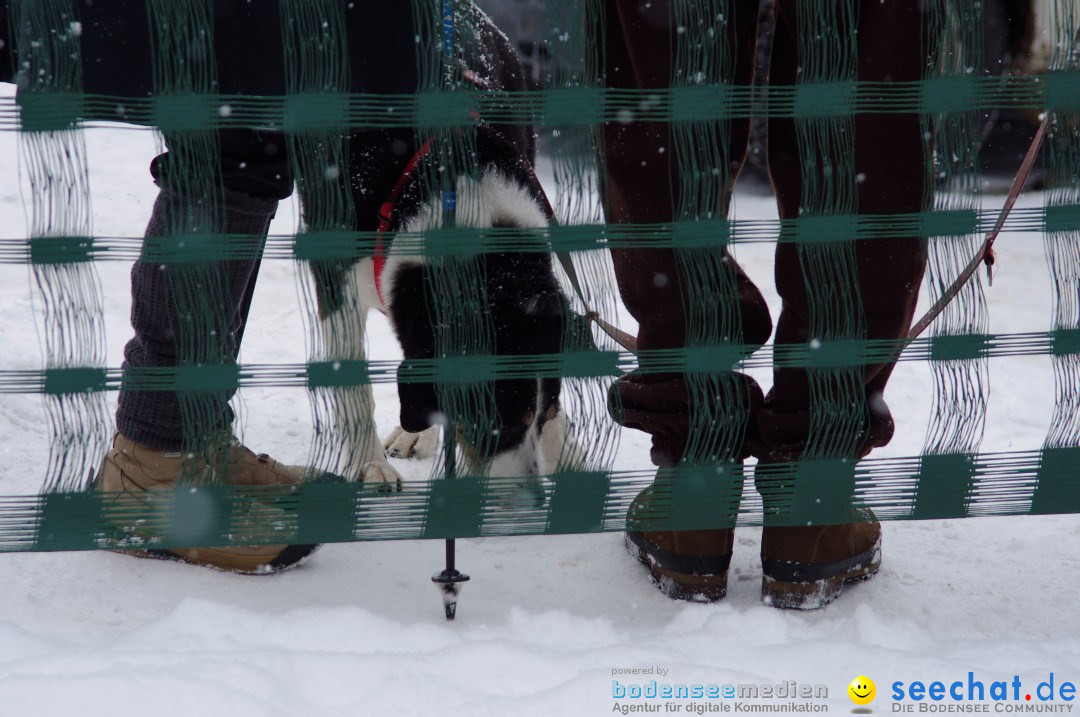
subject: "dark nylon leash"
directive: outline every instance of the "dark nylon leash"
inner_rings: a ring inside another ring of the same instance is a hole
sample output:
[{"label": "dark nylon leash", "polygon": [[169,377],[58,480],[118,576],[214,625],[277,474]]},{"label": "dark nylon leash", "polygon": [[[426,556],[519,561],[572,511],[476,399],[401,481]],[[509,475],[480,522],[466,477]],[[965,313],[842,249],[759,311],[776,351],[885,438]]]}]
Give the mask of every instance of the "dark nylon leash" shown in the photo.
[{"label": "dark nylon leash", "polygon": [[[636,338],[602,318],[598,312],[592,309],[586,297],[578,274],[572,260],[570,253],[565,251],[554,251],[555,254],[579,300],[586,311],[585,316],[586,320],[594,323],[620,346],[631,353],[637,354],[637,342]],[[553,207],[536,175],[533,167],[526,162],[527,169],[532,188],[541,203],[541,208],[550,224],[556,225],[557,221]]]}]

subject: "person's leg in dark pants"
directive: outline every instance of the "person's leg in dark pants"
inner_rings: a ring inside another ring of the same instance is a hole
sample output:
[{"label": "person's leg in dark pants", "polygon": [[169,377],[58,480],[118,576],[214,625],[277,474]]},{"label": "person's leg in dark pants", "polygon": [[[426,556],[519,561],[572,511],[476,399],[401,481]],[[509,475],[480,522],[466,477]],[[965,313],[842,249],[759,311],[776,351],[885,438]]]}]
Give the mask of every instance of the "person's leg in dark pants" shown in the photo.
[{"label": "person's leg in dark pants", "polygon": [[[168,138],[169,151],[155,159],[151,170],[161,190],[145,236],[144,257],[132,269],[132,325],[136,333],[125,348],[125,370],[130,378],[141,369],[221,366],[225,371],[236,365],[267,232],[279,200],[292,193],[292,177],[282,136],[237,130],[216,133],[218,162],[213,181],[195,182],[184,171],[192,166],[184,138]],[[216,481],[235,485],[292,486],[302,480],[304,469],[284,467],[265,454],[256,455],[233,437],[229,401],[235,390],[225,385],[174,392],[122,390],[118,401],[117,432],[97,482],[97,489],[118,494],[117,501],[150,504],[154,492],[171,491],[182,481]],[[272,573],[295,565],[318,546],[277,544],[248,546],[175,548],[146,553],[237,572]],[[187,233],[193,241],[209,236],[212,242],[226,242],[249,256],[236,260],[163,262],[152,260],[154,238],[177,237],[183,242]],[[240,510],[250,514],[239,525],[265,531],[265,522],[275,518],[254,503]]]},{"label": "person's leg in dark pants", "polygon": [[[920,212],[926,205],[927,171],[919,115],[898,113],[837,118],[831,130],[815,119],[772,117],[769,122],[769,166],[782,219],[837,213],[904,214]],[[779,243],[776,254],[776,285],[783,302],[775,343],[808,345],[812,340],[899,339],[906,335],[912,321],[925,261],[920,236],[850,241],[830,255],[835,244]],[[759,459],[757,486],[766,502],[766,520],[784,523],[777,497],[808,489],[769,465],[803,459],[857,459],[891,440],[894,423],[882,396],[892,365],[837,370],[776,368],[773,387],[762,408],[755,413],[753,451]],[[782,607],[815,607],[836,597],[844,580],[869,577],[879,561],[880,527],[870,514],[864,516],[867,522],[807,527],[768,526],[763,531],[762,556],[766,579],[766,596]],[[921,79],[925,53],[920,42],[922,17],[916,0],[885,3],[871,0],[857,3],[857,79],[864,82],[903,82]],[[770,84],[792,86],[805,79],[798,69],[808,61],[798,46],[808,20],[797,15],[808,10],[794,0],[779,0]],[[810,141],[834,132],[852,132],[848,156],[819,148],[825,143]],[[843,196],[850,197],[851,206],[837,206]]]},{"label": "person's leg in dark pants", "polygon": [[[602,140],[603,200],[608,222],[646,225],[723,219],[727,214],[731,188],[746,155],[750,122],[746,117],[723,121],[674,123],[636,122],[604,124]],[[611,251],[622,302],[639,323],[638,346],[643,351],[724,344],[758,346],[767,340],[772,326],[763,297],[725,250],[718,235],[716,247],[686,249],[622,248]],[[628,0],[608,0],[605,4],[605,85],[612,88],[663,89],[696,83],[750,85],[754,73],[758,0],[689,3]],[[763,396],[753,379],[737,373],[662,374],[643,372],[623,377],[611,388],[612,413],[621,424],[652,435],[652,461],[662,468],[653,486],[640,495],[631,508],[628,523],[632,529],[637,516],[646,517],[651,502],[663,502],[668,488],[664,467],[696,465],[739,464],[746,454],[744,444],[749,417]],[[701,530],[630,530],[627,539],[663,590],[673,598],[718,599],[724,595],[733,537],[732,529],[706,527]],[[697,46],[685,31],[701,33],[703,53],[692,57],[677,54],[677,42]],[[741,491],[741,472],[729,471],[733,492]],[[718,515],[720,525],[729,519]]]},{"label": "person's leg in dark pants", "polygon": [[[638,347],[644,351],[726,342],[759,345],[766,341],[772,329],[767,307],[758,290],[718,243],[717,248],[693,251],[649,248],[611,250],[621,298],[639,324]],[[657,122],[606,123],[602,135],[602,196],[608,223],[663,224],[679,219],[690,220],[726,217],[732,184],[744,160],[749,134],[749,119],[740,118],[710,127],[717,138],[710,159],[716,172],[688,184],[716,184],[709,207],[694,200],[697,186],[685,186],[677,143],[680,128]],[[667,88],[673,84],[673,41],[677,36],[672,3],[608,0],[606,7],[605,83],[609,88]],[[659,465],[674,465],[683,459],[691,430],[687,390],[683,376],[666,374],[640,374],[618,381],[613,391],[613,402],[621,423],[653,435],[653,460]],[[706,3],[732,9],[722,27],[729,49],[728,82],[747,86],[753,78],[757,1]],[[701,287],[686,280],[689,267],[706,265],[714,269],[712,297],[700,295]],[[734,324],[741,336],[726,335],[722,323]],[[756,393],[756,385],[747,377],[743,382],[748,393]]]},{"label": "person's leg in dark pants", "polygon": [[[783,219],[821,214],[918,212],[924,205],[924,154],[917,115],[842,117],[837,143],[820,145],[811,140],[838,130],[827,120],[772,119],[769,129],[770,166]],[[777,328],[777,343],[807,343],[814,338],[899,338],[910,324],[924,261],[918,236],[897,240],[867,240],[844,246],[835,262],[828,252],[784,242],[777,251],[777,285],[785,306]],[[810,374],[804,369],[777,369],[774,388],[762,407],[747,401],[750,410],[727,415],[729,420],[752,417],[748,447],[761,461],[758,484],[769,508],[792,481],[769,479],[768,465],[808,457],[857,457],[888,441],[893,424],[881,396],[890,368],[867,367],[846,372]],[[871,521],[809,528],[768,527],[762,556],[771,587],[764,595],[779,606],[812,607],[835,597],[844,580],[871,575],[876,566],[878,526]],[[660,222],[686,217],[676,155],[657,163],[651,149],[672,144],[672,129],[661,124],[634,123],[604,127],[605,206],[610,222]],[[720,342],[706,332],[693,333],[694,283],[701,281],[672,250],[613,251],[620,292],[631,313],[639,320],[641,348],[674,348]],[[693,422],[709,412],[687,387],[691,376],[629,376],[616,383],[612,406],[620,423],[652,433],[654,462],[669,466],[688,457],[684,449],[706,428]],[[849,79],[886,82],[921,78],[920,17],[915,3],[856,2],[845,41],[858,42]],[[669,60],[673,44],[660,21],[674,3],[619,3],[607,2],[607,85],[619,87],[662,87],[677,83]],[[721,557],[726,543],[730,554],[730,530],[639,533],[640,557],[653,567],[654,577],[684,583],[676,597],[716,597],[700,571],[719,571],[727,562]],[[773,84],[795,85],[802,62],[798,47],[797,2],[780,3],[771,79]],[[745,344],[762,343],[769,333],[768,316],[753,285],[739,271],[736,291],[721,298],[738,306]],[[730,122],[728,158],[740,159],[746,136],[741,122]],[[753,32],[734,26],[728,40],[753,48]],[[835,290],[807,296],[806,283]],[[738,83],[750,81],[735,65]],[[845,176],[833,176],[833,168],[844,168]],[[773,571],[781,563],[796,570]],[[693,463],[709,456],[689,455]]]},{"label": "person's leg in dark pants", "polygon": [[[291,177],[282,136],[244,131],[221,132],[222,182],[220,190],[209,195],[217,200],[217,207],[191,206],[205,202],[207,194],[194,199],[184,190],[184,182],[171,179],[172,158],[168,152],[155,159],[151,170],[161,189],[146,234],[147,238],[167,237],[182,230],[193,215],[204,214],[219,223],[221,233],[251,256],[240,260],[186,264],[165,264],[149,260],[136,262],[132,270],[132,325],[136,333],[125,347],[125,368],[159,368],[186,363],[233,364],[237,358],[268,229],[279,200],[291,194]],[[228,404],[233,392],[199,392],[188,399],[185,411],[179,394],[159,391],[122,391],[118,400],[117,427],[122,435],[153,448],[172,451],[203,447],[217,433],[228,428],[233,420]]]}]

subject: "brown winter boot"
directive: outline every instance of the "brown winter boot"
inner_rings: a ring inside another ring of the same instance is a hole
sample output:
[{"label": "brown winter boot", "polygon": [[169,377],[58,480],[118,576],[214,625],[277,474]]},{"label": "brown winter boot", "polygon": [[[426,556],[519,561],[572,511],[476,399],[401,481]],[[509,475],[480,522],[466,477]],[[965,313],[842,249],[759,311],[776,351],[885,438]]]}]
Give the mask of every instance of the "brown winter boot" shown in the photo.
[{"label": "brown winter boot", "polygon": [[[300,483],[305,469],[284,466],[264,454],[256,455],[227,433],[202,453],[196,455],[154,450],[117,433],[94,485],[96,491],[121,494],[111,498],[106,507],[129,506],[141,510],[154,505],[155,497],[173,491],[182,482],[187,485],[216,481],[238,486],[293,486]],[[128,550],[122,551],[138,557],[179,560],[225,571],[249,574],[271,574],[293,567],[317,549],[318,545],[266,545]],[[285,512],[252,498],[240,506],[233,517],[234,532],[263,533],[268,525],[287,521]]]},{"label": "brown winter boot", "polygon": [[878,571],[881,560],[881,526],[872,512],[867,507],[856,510],[865,522],[816,526],[768,526],[763,528],[761,554],[763,572],[762,599],[773,607],[807,610],[823,607],[837,598],[845,584],[869,579]]},{"label": "brown winter boot", "polygon": [[719,601],[726,596],[727,574],[732,555],[734,535],[733,529],[670,531],[634,531],[633,527],[647,515],[650,501],[655,499],[654,488],[650,486],[641,492],[633,501],[628,511],[626,541],[627,548],[649,571],[654,582],[663,593],[673,599],[707,602]]}]

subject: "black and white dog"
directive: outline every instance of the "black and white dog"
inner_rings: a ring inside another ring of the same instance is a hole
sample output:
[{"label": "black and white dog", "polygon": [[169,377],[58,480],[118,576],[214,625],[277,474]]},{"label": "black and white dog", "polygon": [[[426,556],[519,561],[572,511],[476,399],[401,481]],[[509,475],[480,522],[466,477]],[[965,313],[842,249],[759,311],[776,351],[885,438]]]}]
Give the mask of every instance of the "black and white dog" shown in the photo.
[{"label": "black and white dog", "polygon": [[[353,194],[363,229],[372,229],[378,213],[380,246],[375,256],[329,271],[315,271],[324,335],[347,336],[360,343],[363,318],[371,308],[387,314],[405,355],[399,377],[408,372],[412,361],[437,357],[441,332],[475,331],[478,316],[469,314],[460,296],[440,295],[440,287],[461,285],[461,278],[439,275],[452,269],[411,251],[395,251],[394,236],[404,233],[412,238],[443,225],[442,197],[430,163],[439,161],[439,149],[414,131],[390,131],[355,134],[349,139]],[[447,393],[431,383],[399,381],[400,424],[383,443],[374,432],[371,386],[360,386],[338,407],[337,434],[347,443],[344,468],[347,479],[378,483],[381,489],[400,489],[400,476],[386,457],[431,458],[440,444],[440,430],[454,431],[469,473],[505,477],[535,476],[568,464],[567,420],[560,404],[561,379],[536,377],[482,381],[479,392],[488,403],[474,412],[444,405]],[[551,254],[534,251],[480,254],[471,262],[472,295],[484,297],[483,322],[491,336],[486,351],[499,356],[553,354],[567,348],[571,335],[582,335],[554,273]],[[456,227],[534,230],[548,227],[550,209],[532,171],[536,146],[531,126],[479,126],[472,131],[473,171],[456,178]],[[480,88],[501,91],[525,89],[522,65],[505,37],[477,10],[475,35],[485,51],[468,60],[466,76]],[[363,345],[337,346],[337,358],[364,358]]]}]

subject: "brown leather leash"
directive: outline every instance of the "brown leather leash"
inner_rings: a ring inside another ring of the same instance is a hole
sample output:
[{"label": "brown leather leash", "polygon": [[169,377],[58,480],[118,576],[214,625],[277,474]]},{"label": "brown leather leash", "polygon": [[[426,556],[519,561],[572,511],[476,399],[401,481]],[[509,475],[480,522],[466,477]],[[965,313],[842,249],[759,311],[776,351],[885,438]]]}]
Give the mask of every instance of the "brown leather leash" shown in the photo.
[{"label": "brown leather leash", "polygon": [[[978,252],[933,305],[911,328],[903,344],[896,353],[897,357],[909,343],[921,335],[926,329],[956,297],[982,264],[986,265],[989,279],[992,285],[991,267],[996,263],[993,246],[1016,202],[1029,176],[1051,119],[1051,113],[1047,111],[1013,181],[1005,202],[992,229],[986,236]],[[578,275],[569,252],[556,250],[555,254],[568,278],[571,285],[586,311],[585,318],[594,323],[622,348],[634,354],[638,351],[636,338],[607,321],[596,311],[591,308],[586,298]],[[547,195],[530,167],[535,190],[543,203],[543,209],[551,222],[555,224],[554,211]],[[878,365],[870,378],[891,361]]]},{"label": "brown leather leash", "polygon": [[[985,264],[989,283],[992,285],[992,267],[995,262],[993,245],[1028,178],[1052,117],[1052,112],[1048,109],[1045,113],[1035,136],[1025,156],[993,229],[986,236],[980,249],[956,279],[928,311],[911,328],[904,343],[896,353],[896,359],[908,344],[922,334],[925,330],[957,295],[978,269],[980,264]],[[1075,69],[1080,51],[1080,27],[1074,34],[1066,69]],[[881,364],[874,373],[875,375],[885,364]]]},{"label": "brown leather leash", "polygon": [[988,280],[992,286],[992,268],[996,259],[993,249],[993,245],[1016,202],[1029,176],[1050,121],[1051,113],[1047,111],[1026,154],[992,230],[986,235],[978,252],[934,304],[912,327],[907,335],[905,344],[917,338],[941,314],[944,309],[958,294],[983,263],[987,269]]}]

